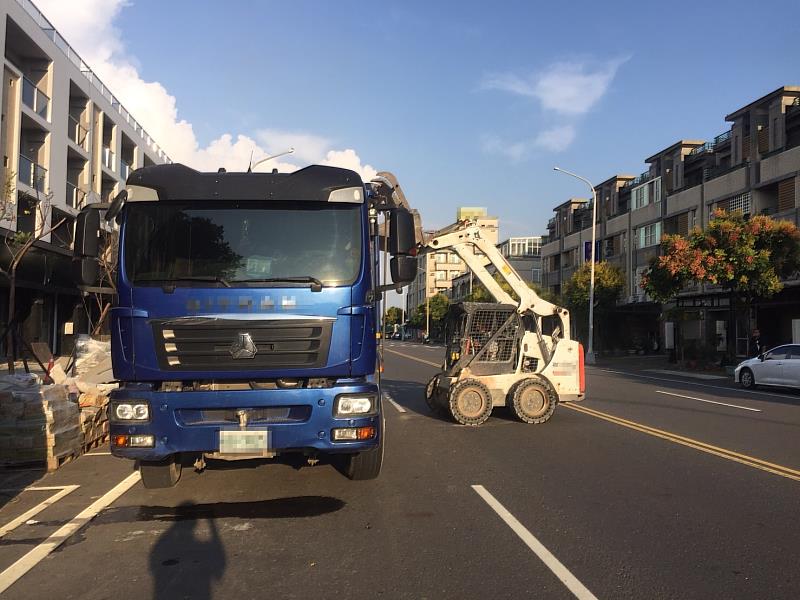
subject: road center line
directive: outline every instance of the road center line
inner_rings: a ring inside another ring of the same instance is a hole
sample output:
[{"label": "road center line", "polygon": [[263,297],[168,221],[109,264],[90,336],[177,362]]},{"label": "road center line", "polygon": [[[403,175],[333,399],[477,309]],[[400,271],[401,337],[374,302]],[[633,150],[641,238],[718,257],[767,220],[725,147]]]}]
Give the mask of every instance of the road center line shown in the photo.
[{"label": "road center line", "polygon": [[441,369],[441,363],[438,363],[415,357],[414,356],[399,352],[395,350],[386,349],[387,352],[401,356],[405,358],[436,367]]},{"label": "road center line", "polygon": [[471,487],[498,515],[575,596],[581,600],[597,600],[596,596],[589,591],[532,533],[526,528],[482,485],[472,485]]},{"label": "road center line", "polygon": [[397,412],[403,413],[407,412],[405,408],[400,405],[386,392],[382,393],[386,399],[399,411]]},{"label": "road center line", "polygon": [[656,390],[656,393],[671,396],[693,400],[713,404],[725,406],[749,411],[758,412],[763,412],[759,409],[753,408],[705,399],[659,390]]},{"label": "road center line", "polygon": [[1,491],[31,492],[42,491],[56,491],[56,493],[46,499],[1,527],[0,528],[0,539],[42,511],[80,487],[79,485],[69,485],[67,486],[41,487],[30,487],[13,490],[0,490]]},{"label": "road center line", "polygon": [[139,471],[135,471],[127,477],[51,535],[43,542],[34,548],[6,569],[0,573],[0,595],[4,592],[19,579],[68,539],[88,523],[104,509],[117,500],[140,480]]},{"label": "road center line", "polygon": [[583,406],[579,406],[572,403],[563,403],[562,407],[579,412],[628,428],[678,444],[682,445],[754,468],[800,482],[800,471],[785,466],[772,463],[750,456],[702,442],[666,431],[658,429]]},{"label": "road center line", "polygon": [[668,382],[675,384],[681,384],[714,389],[723,390],[729,392],[751,395],[755,394],[765,396],[776,397],[786,399],[792,399],[790,395],[751,390],[747,390],[716,385],[706,384],[683,380],[643,375],[631,372],[608,369],[599,369],[599,371],[658,381]]}]

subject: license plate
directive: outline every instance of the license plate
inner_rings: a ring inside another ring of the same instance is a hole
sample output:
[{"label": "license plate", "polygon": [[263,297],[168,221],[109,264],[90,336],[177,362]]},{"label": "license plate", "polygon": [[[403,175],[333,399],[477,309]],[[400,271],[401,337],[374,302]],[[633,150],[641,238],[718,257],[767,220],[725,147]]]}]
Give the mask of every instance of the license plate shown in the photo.
[{"label": "license plate", "polygon": [[270,437],[268,431],[247,431],[221,430],[219,433],[219,452],[223,454],[268,454]]}]

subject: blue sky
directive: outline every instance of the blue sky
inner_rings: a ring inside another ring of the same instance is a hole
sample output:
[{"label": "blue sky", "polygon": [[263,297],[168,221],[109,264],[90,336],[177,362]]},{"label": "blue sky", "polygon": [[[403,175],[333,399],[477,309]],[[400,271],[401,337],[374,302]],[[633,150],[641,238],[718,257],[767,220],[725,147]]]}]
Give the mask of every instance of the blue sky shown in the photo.
[{"label": "blue sky", "polygon": [[[39,4],[84,56],[109,43],[110,50],[95,60],[131,66],[142,82],[158,82],[173,98],[178,121],[189,123],[206,166],[220,155],[202,151],[226,134],[245,137],[267,152],[281,149],[281,144],[307,145],[294,162],[326,156],[326,151],[352,149],[365,166],[396,172],[412,204],[420,209],[427,227],[441,227],[454,220],[457,205],[483,205],[500,218],[502,236],[544,233],[552,207],[569,197],[586,195],[580,183],[551,170],[557,164],[598,182],[616,173],[637,174],[645,169],[644,158],[680,139],[708,139],[727,129],[723,115],[784,84],[800,84],[800,2],[674,2],[668,5],[637,2],[367,2],[144,0],[71,0],[90,8],[79,23],[59,13],[58,0],[42,0]],[[137,117],[169,151],[175,135],[140,108]],[[122,80],[119,94],[125,105],[146,106],[136,99]],[[99,19],[97,38],[87,33],[92,17]]]}]

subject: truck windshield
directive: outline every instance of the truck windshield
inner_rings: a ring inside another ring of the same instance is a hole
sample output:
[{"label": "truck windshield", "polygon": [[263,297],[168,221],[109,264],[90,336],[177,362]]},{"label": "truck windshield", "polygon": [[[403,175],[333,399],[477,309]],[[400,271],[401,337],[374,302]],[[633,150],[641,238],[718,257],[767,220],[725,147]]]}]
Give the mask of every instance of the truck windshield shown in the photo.
[{"label": "truck windshield", "polygon": [[324,285],[347,285],[354,282],[360,270],[362,245],[360,219],[360,206],[322,203],[230,202],[187,203],[178,202],[131,203],[126,207],[124,261],[127,278],[134,284],[157,285],[172,283],[179,286],[245,283],[266,286],[289,286],[306,285],[317,280]]}]

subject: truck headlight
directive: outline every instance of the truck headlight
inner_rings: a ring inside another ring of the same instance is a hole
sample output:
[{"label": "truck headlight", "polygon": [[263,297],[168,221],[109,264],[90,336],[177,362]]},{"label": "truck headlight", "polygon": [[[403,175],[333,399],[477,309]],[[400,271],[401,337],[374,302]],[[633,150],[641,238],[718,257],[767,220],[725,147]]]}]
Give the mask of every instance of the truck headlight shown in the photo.
[{"label": "truck headlight", "polygon": [[121,421],[145,421],[149,419],[149,405],[144,402],[122,402],[113,405],[113,413],[114,420]]},{"label": "truck headlight", "polygon": [[334,406],[334,416],[338,417],[357,416],[375,414],[377,410],[376,396],[372,394],[355,394],[353,395],[341,395],[336,398]]}]

